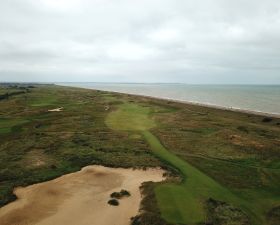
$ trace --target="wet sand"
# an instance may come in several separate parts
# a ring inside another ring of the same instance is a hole
[[[78,172],[62,176],[56,179],[22,188],[18,188],[14,191],[18,198],[16,201],[0,208],[0,225],[61,225],[65,224],[70,225],[129,225],[131,217],[137,215],[141,199],[139,187],[144,181],[152,181],[157,182],[163,180],[163,170],[157,169],[138,170],[115,168],[110,168],[99,166],[88,166]],[[122,189],[128,190],[132,195],[129,197],[119,200],[120,206],[112,206],[107,203],[110,198],[110,194],[115,191],[119,191]]]

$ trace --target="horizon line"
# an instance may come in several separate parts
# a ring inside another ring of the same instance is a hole
[[[103,81],[82,81],[78,82],[74,81],[52,81],[48,82],[44,81],[0,81],[0,84],[10,84],[8,83],[15,84],[21,84],[19,83],[28,84],[52,84],[71,83],[82,83],[86,84],[86,83],[105,84],[151,84],[162,84],[162,85],[166,84],[185,85],[244,85],[259,86],[263,85],[270,86],[276,86],[280,85],[280,83],[273,84],[269,83],[195,83],[175,82],[123,82]]]

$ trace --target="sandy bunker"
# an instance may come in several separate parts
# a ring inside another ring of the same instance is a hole
[[[114,168],[110,168],[99,166],[88,166],[78,172],[62,176],[56,179],[46,182],[29,186],[24,188],[18,188],[14,191],[19,199],[1,208],[0,209],[0,224],[3,225],[51,225],[55,224],[82,225],[126,225],[130,224],[130,218],[134,216],[138,213],[141,197],[139,187],[144,181],[152,181],[157,182],[163,180],[163,171],[159,169],[138,170]],[[106,204],[110,198],[110,194],[115,191],[119,191],[126,188],[131,194],[131,196],[120,200],[120,206],[113,206]]]
[[[59,107],[61,108],[49,109],[48,112],[59,112],[63,110],[63,107]]]

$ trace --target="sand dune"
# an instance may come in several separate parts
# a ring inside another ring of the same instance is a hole
[[[33,185],[23,188],[17,188],[14,193],[18,196],[18,200],[0,208],[0,225],[72,225],[126,225],[130,224],[130,218],[136,215],[139,209],[141,198],[139,187],[144,181],[152,181],[157,182],[163,180],[163,171],[159,169],[138,170],[114,168],[110,168],[99,166],[88,166],[78,172],[66,175],[50,181]],[[131,194],[131,196],[120,200],[120,206],[111,206],[107,204],[110,194],[115,191],[119,191],[126,188]]]

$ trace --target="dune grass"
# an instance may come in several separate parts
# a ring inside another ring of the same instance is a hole
[[[158,166],[177,168],[183,179],[181,183],[169,181],[161,184],[148,185],[145,190],[148,195],[143,205],[149,209],[146,214],[146,224],[154,224],[151,215],[155,216],[158,224],[165,224],[163,218],[170,224],[203,224],[209,214],[209,209],[205,202],[210,198],[226,202],[243,211],[253,220],[254,224],[278,225],[280,220],[277,216],[277,211],[280,204],[280,166],[279,161],[280,119],[275,118],[269,122],[262,122],[264,117],[162,100],[99,91],[52,86],[37,86],[22,94],[13,96],[0,102],[0,207],[15,199],[12,193],[14,187],[32,184],[55,178],[61,175],[78,170],[83,166],[97,164],[113,167],[153,167]],[[46,111],[63,106],[64,110],[58,113]],[[216,213],[228,218],[231,216],[220,212]],[[247,224],[235,220],[235,225]]]
[[[0,207],[14,200],[13,188],[19,186],[24,186],[52,179],[65,174],[76,171],[87,165],[101,165],[113,167],[151,167],[160,166],[161,162],[149,152],[149,148],[148,144],[138,139],[129,138],[122,132],[114,131],[106,126],[105,119],[109,112],[115,105],[110,102],[118,100],[112,97],[109,102],[104,102],[104,97],[109,95],[105,93],[89,90],[51,86],[37,86],[24,94],[11,96],[9,99],[0,101]],[[64,110],[60,112],[47,112],[51,109],[64,106]],[[110,105],[110,109],[106,110],[107,105]]]
[[[263,219],[261,215],[254,211],[254,206],[249,202],[239,197],[223,186],[184,160],[167,150],[160,142],[157,137],[152,134],[149,130],[156,125],[151,117],[149,108],[129,103],[121,104],[116,111],[111,112],[107,119],[107,125],[113,129],[127,131],[137,131],[141,133],[150,146],[155,155],[159,157],[160,159],[178,169],[181,173],[183,177],[183,182],[180,184],[169,183],[157,186],[155,190],[160,210],[164,219],[171,223],[193,224],[202,223],[207,220],[207,213],[205,207],[205,202],[210,198],[229,203],[241,209],[248,214],[255,224],[262,224]]]

